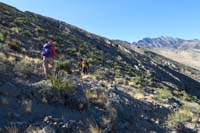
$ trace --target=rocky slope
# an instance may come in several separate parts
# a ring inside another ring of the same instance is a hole
[[[154,48],[166,48],[182,50],[183,50],[200,49],[200,40],[195,39],[193,40],[186,40],[178,38],[166,37],[165,37],[161,36],[163,37],[153,38],[145,38],[141,40],[140,40],[136,43],[133,44],[144,47],[153,49]]]
[[[152,50],[159,54],[171,59],[175,60],[175,61],[179,62],[188,66],[190,66],[196,69],[200,70],[200,50],[178,50],[166,49],[158,48],[160,49],[156,49]]]
[[[69,24],[33,13],[29,12],[23,12],[0,2],[0,78],[0,132],[42,132],[145,132],[171,132],[169,131],[195,132],[200,131],[200,122],[199,118],[200,114],[200,94],[199,71],[176,62],[139,47],[127,45],[126,43],[117,42],[106,38],[95,35]],[[50,38],[55,41],[55,45],[60,57],[56,62],[60,69],[58,73],[58,78],[53,76],[48,80],[43,80],[42,69],[42,65],[40,57],[40,53],[43,43]],[[90,67],[90,74],[82,76],[79,72],[78,61],[81,58],[85,58],[89,61]]]

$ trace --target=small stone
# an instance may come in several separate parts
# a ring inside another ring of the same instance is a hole
[[[56,133],[54,129],[52,127],[48,126],[47,126],[42,129],[42,133]]]
[[[160,120],[158,118],[155,122],[156,124],[160,124]]]
[[[45,98],[47,97],[43,97],[42,99],[42,103],[48,103],[47,99]]]

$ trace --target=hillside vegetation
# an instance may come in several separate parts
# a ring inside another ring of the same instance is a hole
[[[89,132],[93,133],[104,132],[171,132],[175,131],[186,132],[195,132],[200,131],[200,104],[200,85],[199,81],[200,71],[190,67],[183,65],[147,50],[143,48],[112,40],[91,33],[66,23],[54,19],[29,12],[23,12],[13,7],[0,3],[0,87],[0,132],[26,132],[30,133],[37,132],[47,133],[62,132]],[[48,81],[43,79],[42,63],[40,53],[43,45],[49,38],[53,40],[55,44],[56,50],[59,54],[59,60],[55,61],[59,68],[58,77],[52,75]],[[78,62],[80,58],[89,60],[90,74],[82,76],[80,73]]]

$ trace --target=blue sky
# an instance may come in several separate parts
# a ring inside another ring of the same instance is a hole
[[[128,41],[130,42],[137,41],[145,37],[150,37],[169,36],[182,38],[187,39],[200,39],[200,0],[0,0],[0,1],[11,5],[23,11],[27,10],[58,19],[79,27],[93,33],[113,39],[118,39]]]

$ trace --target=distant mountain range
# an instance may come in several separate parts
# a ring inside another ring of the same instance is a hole
[[[157,48],[166,48],[182,50],[183,50],[200,49],[200,40],[196,39],[190,40],[179,39],[181,38],[166,37],[162,36],[163,37],[153,38],[145,38],[141,40],[140,40],[137,42],[133,42],[132,44],[143,47],[152,49]]]

